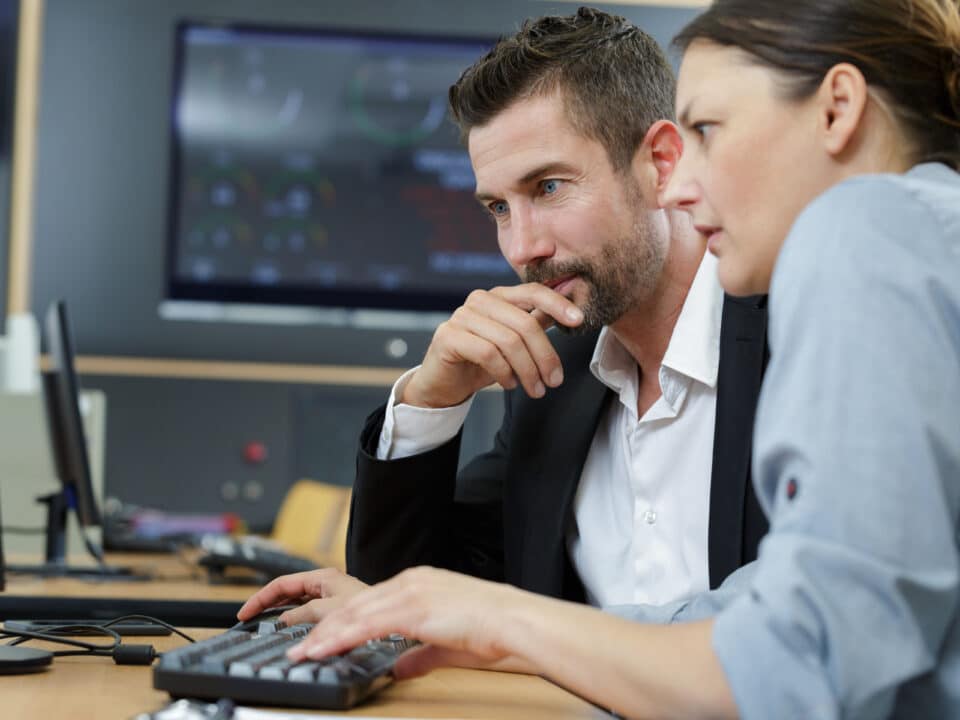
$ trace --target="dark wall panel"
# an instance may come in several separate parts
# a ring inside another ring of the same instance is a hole
[[[269,527],[286,490],[296,477],[292,447],[295,439],[291,397],[294,390],[286,385],[145,378],[96,378],[83,378],[83,387],[103,389],[107,396],[107,453],[104,476],[106,497],[169,511],[236,512],[253,528]],[[244,451],[247,443],[260,443],[266,450],[266,459],[259,463],[246,462]]]
[[[255,530],[268,530],[289,486],[298,478],[310,478],[349,487],[353,481],[359,432],[368,414],[387,399],[384,388],[307,386],[227,381],[219,382],[177,379],[84,377],[83,387],[102,389],[108,397],[105,495],[122,501],[170,511],[236,512]],[[498,426],[504,402],[500,392],[483,392],[477,398],[465,428],[462,457],[466,460],[492,445],[492,430]],[[266,452],[262,462],[251,462],[244,451],[254,442]]]

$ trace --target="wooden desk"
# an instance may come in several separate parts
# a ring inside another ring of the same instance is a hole
[[[609,715],[540,678],[515,674],[444,668],[423,678],[396,683],[382,690],[364,704],[348,713],[355,716],[482,719],[489,720],[551,720],[559,718],[605,718]],[[141,712],[157,710],[170,700],[168,694],[152,689],[152,667],[118,666],[108,657],[73,656],[56,658],[49,669],[36,674],[0,676],[3,718],[33,719],[66,718],[73,720],[128,720]],[[149,582],[86,582],[70,579],[40,579],[23,576],[8,577],[7,592],[20,595],[63,595],[95,597],[150,597],[159,598],[243,600],[253,591],[250,586],[213,586],[184,577],[189,569],[172,559],[145,556],[141,562],[152,563],[165,579]],[[151,642],[160,652],[184,644],[183,638],[175,637],[129,639],[133,642]],[[223,630],[187,630],[193,637],[205,637]],[[118,564],[130,562],[129,558],[112,558]]]
[[[257,589],[257,585],[221,585],[207,583],[207,572],[193,561],[198,552],[188,552],[181,556],[158,554],[111,553],[107,561],[112,565],[126,567],[149,574],[153,579],[146,581],[103,580],[67,578],[44,578],[29,574],[7,573],[5,594],[16,595],[99,597],[228,600],[244,601]],[[70,561],[70,567],[90,566],[93,562],[84,556]],[[31,559],[15,556],[7,559],[8,563],[30,564]]]

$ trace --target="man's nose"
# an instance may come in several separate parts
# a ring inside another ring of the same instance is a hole
[[[553,255],[553,244],[548,238],[548,233],[531,210],[524,208],[515,209],[511,214],[511,219],[504,245],[504,253],[508,261],[515,269],[526,266]]]

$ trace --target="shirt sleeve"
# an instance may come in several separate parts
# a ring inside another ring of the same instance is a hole
[[[395,402],[396,398],[419,366],[404,373],[393,386],[386,408],[386,412],[377,450],[377,460],[396,460],[432,450],[447,442],[456,436],[463,424],[474,399],[474,394],[458,405],[441,409],[422,408]]]
[[[659,605],[645,604],[611,605],[603,607],[604,611],[635,622],[659,624],[666,624],[696,621],[714,617],[720,612],[729,606],[750,586],[757,564],[753,561],[741,567],[726,577],[719,587],[668,603]]]
[[[799,217],[778,258],[770,294],[771,359],[758,408],[754,452],[754,471],[760,498],[771,519],[771,531],[761,544],[757,570],[750,585],[716,620],[712,641],[743,718],[869,718],[889,716],[904,686],[933,671],[957,610],[960,575],[957,545],[960,508],[960,452],[956,436],[960,423],[960,288],[957,245],[907,191],[888,179],[879,177],[842,183],[817,201]]]

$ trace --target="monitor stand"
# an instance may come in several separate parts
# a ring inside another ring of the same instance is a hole
[[[81,579],[110,580],[148,580],[149,576],[137,573],[132,568],[126,567],[112,566],[105,563],[102,552],[99,547],[84,535],[84,541],[88,551],[99,563],[94,566],[67,566],[65,550],[67,515],[69,505],[66,489],[36,498],[39,503],[46,505],[47,509],[45,560],[43,564],[35,565],[7,564],[5,569],[12,573],[36,574],[45,577],[71,577]]]

